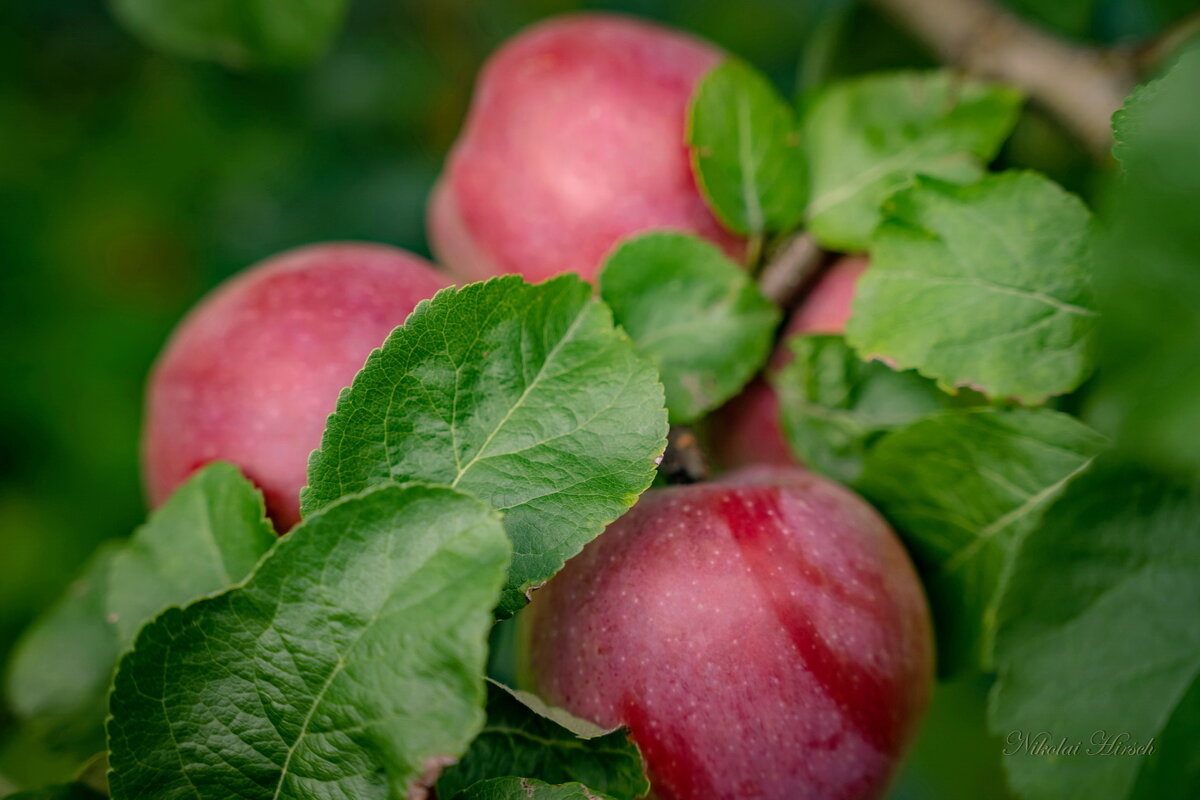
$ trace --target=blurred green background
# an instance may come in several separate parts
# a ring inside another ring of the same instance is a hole
[[[121,27],[103,3],[90,0],[0,3],[0,458],[0,664],[23,626],[59,593],[99,541],[127,535],[145,516],[136,461],[144,373],[174,323],[204,292],[235,271],[280,250],[321,239],[361,239],[385,242],[427,253],[423,227],[424,200],[464,114],[476,68],[499,41],[540,17],[584,7],[629,11],[705,35],[767,70],[784,90],[798,94],[823,77],[934,63],[926,52],[870,8],[844,0],[659,0],[651,2],[585,3],[555,0],[353,0],[345,27],[326,56],[306,68],[284,72],[242,72],[156,53]],[[983,685],[963,684],[941,690],[924,744],[898,793],[905,797],[1004,797],[1003,780],[988,742],[962,734],[965,719],[981,729]],[[1010,0],[1011,7],[1067,37],[1107,43],[1141,40],[1196,6],[1195,0]],[[1005,165],[1033,166],[1088,197],[1101,172],[1054,122],[1031,108],[1000,158]],[[40,757],[3,740],[11,725],[0,707],[0,773],[17,780],[38,778]]]

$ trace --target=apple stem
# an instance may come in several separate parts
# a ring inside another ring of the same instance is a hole
[[[671,426],[668,435],[668,444],[658,467],[659,473],[668,484],[689,484],[704,481],[708,476],[708,460],[697,438],[689,426]]]

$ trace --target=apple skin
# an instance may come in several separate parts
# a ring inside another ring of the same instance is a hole
[[[840,335],[844,332],[850,317],[857,282],[869,265],[868,257],[859,255],[841,257],[820,277],[789,321],[787,335],[802,333]],[[792,355],[782,346],[776,353],[771,367],[778,369],[790,361]]]
[[[286,531],[300,519],[298,491],[306,484],[307,457],[319,446],[326,419],[333,412],[341,388],[348,386],[367,358],[422,300],[430,297],[451,281],[418,256],[387,246],[357,243],[331,243],[298,248],[261,262],[225,282],[193,309],[174,332],[149,376],[142,444],[143,479],[150,504],[156,507],[196,469],[216,459],[235,463],[263,490],[269,515],[279,530]]]
[[[626,725],[646,760],[655,797],[664,800],[860,800],[883,797],[917,730],[931,691],[933,656],[928,608],[913,566],[890,528],[863,500],[839,485],[795,467],[758,466],[732,473],[720,482],[652,490],[540,590],[524,613],[525,675],[546,700],[603,726]]]
[[[563,16],[533,26],[507,42],[484,64],[463,129],[430,200],[428,227],[430,240],[439,262],[464,279],[475,280],[514,271],[534,282],[568,271],[592,281],[606,253],[622,238],[651,228],[669,228],[704,236],[738,259],[745,243],[725,230],[707,209],[695,182],[685,141],[687,106],[697,81],[724,57],[719,48],[679,32],[619,15],[590,13]]]
[[[766,376],[759,376],[749,383],[742,391],[714,413],[708,425],[707,447],[717,466],[727,469],[753,464],[798,464],[781,426],[778,396]],[[825,272],[786,323],[783,337],[773,353],[767,369],[768,373],[780,370],[793,359],[785,341],[795,334],[842,334],[849,319],[856,283],[869,264],[866,256],[847,256],[840,259]]]

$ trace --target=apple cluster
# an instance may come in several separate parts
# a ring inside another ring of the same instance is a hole
[[[766,378],[758,378],[710,418],[706,440],[719,473],[710,482],[653,489],[544,587],[521,615],[524,673],[544,699],[604,726],[626,725],[646,762],[656,797],[666,800],[739,798],[849,800],[882,797],[913,738],[930,694],[933,655],[928,611],[918,578],[898,539],[863,499],[798,464],[779,431],[778,401]],[[568,271],[593,280],[606,254],[623,238],[650,229],[672,229],[703,237],[740,261],[747,243],[718,223],[700,193],[684,139],[688,102],[698,81],[725,57],[718,48],[683,33],[612,15],[583,14],[557,18],[524,31],[499,49],[482,69],[463,131],[431,196],[427,231],[441,269],[410,253],[377,244],[331,243],[295,249],[252,267],[214,291],[180,324],[155,365],[149,381],[143,448],[144,481],[151,504],[159,504],[196,469],[217,459],[235,463],[263,490],[270,516],[281,533],[296,524],[309,454],[319,445],[327,416],[370,352],[421,302],[447,286],[515,272],[534,282]],[[823,273],[785,323],[783,333],[841,333],[865,258],[844,255]],[[787,362],[782,348],[772,357],[768,372]]]

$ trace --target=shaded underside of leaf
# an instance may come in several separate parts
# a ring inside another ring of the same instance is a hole
[[[545,714],[566,714],[563,710],[547,707],[534,696],[489,683],[487,710],[488,721],[461,761],[444,772],[436,785],[439,796],[452,797],[481,780],[510,776],[532,778],[552,784],[578,782],[619,800],[633,800],[646,794],[649,789],[638,750],[623,731],[601,731],[588,723],[590,737],[581,737]]]

